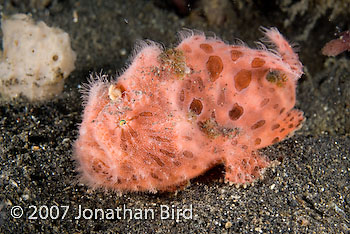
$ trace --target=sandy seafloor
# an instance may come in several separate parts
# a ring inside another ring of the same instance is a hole
[[[350,13],[345,10],[349,1],[325,1],[324,5],[312,0],[290,1],[228,1],[228,5],[220,9],[216,5],[225,1],[194,1],[190,12],[179,14],[180,9],[173,6],[170,1],[116,0],[99,1],[37,0],[22,1],[18,0],[5,1],[0,0],[1,14],[31,13],[36,20],[43,20],[51,26],[58,26],[70,34],[73,48],[77,53],[76,69],[67,80],[64,91],[60,96],[48,102],[32,104],[21,100],[0,103],[0,233],[350,233],[350,60],[349,53],[344,53],[334,58],[323,56],[320,51],[323,45],[333,38],[336,31],[350,29]],[[124,67],[136,41],[140,39],[151,39],[170,47],[177,44],[176,32],[184,28],[196,29],[214,33],[228,42],[233,42],[234,38],[239,38],[254,46],[254,42],[262,36],[258,29],[262,26],[276,26],[289,40],[298,44],[300,56],[305,73],[299,82],[297,93],[297,108],[303,110],[307,119],[303,127],[293,137],[262,150],[269,158],[279,160],[281,164],[267,171],[263,179],[246,188],[238,188],[223,183],[223,167],[218,166],[202,176],[191,181],[191,186],[177,193],[161,194],[133,193],[120,195],[110,192],[92,190],[82,184],[75,183],[77,174],[72,156],[72,145],[77,136],[82,111],[81,96],[78,89],[81,83],[85,83],[90,72],[104,72],[113,76]],[[77,219],[79,205],[84,209],[131,209],[134,213],[140,210],[153,209],[155,213],[154,219],[139,216],[130,220],[129,216],[112,219]],[[160,215],[161,206],[176,210],[192,207],[192,216],[188,220],[183,217],[177,220],[170,217],[163,220]],[[45,217],[45,206],[54,211],[56,206],[60,208],[60,217]],[[11,216],[11,208],[21,206],[24,212],[23,217],[17,219]],[[70,207],[66,216],[62,218],[66,206]],[[77,22],[73,21],[74,11],[77,17]],[[38,219],[29,219],[31,214]],[[41,206],[42,217],[38,214]],[[38,210],[34,214],[34,205]]]

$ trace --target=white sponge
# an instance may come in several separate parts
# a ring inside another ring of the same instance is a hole
[[[49,99],[62,92],[65,78],[75,69],[74,63],[76,59],[76,54],[71,48],[69,35],[65,32],[58,28],[50,28],[42,21],[35,24],[31,17],[24,14],[16,14],[10,17],[5,17],[2,21],[3,43],[3,53],[0,59],[0,93],[4,99],[8,99],[15,98],[22,95],[33,101]]]

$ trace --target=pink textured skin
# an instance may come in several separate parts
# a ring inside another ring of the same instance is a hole
[[[256,150],[280,141],[291,134],[300,127],[304,119],[302,113],[294,108],[296,83],[302,74],[302,66],[289,44],[276,29],[265,30],[265,36],[276,45],[276,51],[272,52],[265,49],[254,50],[242,45],[228,45],[215,38],[207,38],[201,34],[183,35],[183,40],[176,48],[164,51],[154,43],[145,44],[124,74],[115,81],[109,82],[99,79],[92,81],[88,95],[79,137],[75,144],[75,153],[83,181],[93,187],[102,187],[122,191],[172,191],[183,187],[191,179],[203,173],[218,163],[224,163],[226,170],[225,181],[237,184],[250,183],[259,178],[262,172],[269,164],[268,160]]]

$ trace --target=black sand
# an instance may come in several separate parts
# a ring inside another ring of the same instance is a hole
[[[96,1],[60,1],[56,0],[38,1],[1,0],[0,11],[6,15],[17,13],[31,13],[36,20],[42,20],[51,26],[58,26],[70,34],[73,48],[78,54],[76,69],[67,80],[64,92],[59,97],[45,103],[32,104],[22,99],[11,102],[0,102],[0,189],[0,233],[251,233],[349,233],[350,229],[350,66],[349,53],[342,54],[335,58],[326,58],[320,51],[323,45],[334,37],[337,27],[341,30],[350,29],[349,13],[344,6],[350,1],[334,1],[339,4],[324,5],[311,0],[302,2],[299,8],[287,1],[246,1],[232,1],[222,9],[213,7],[218,1],[194,1],[190,11],[181,15],[181,8],[176,9],[170,1]],[[280,162],[276,167],[269,169],[262,180],[247,188],[237,188],[223,183],[223,167],[216,167],[201,177],[193,180],[191,186],[175,194],[129,194],[119,195],[111,192],[93,191],[83,185],[75,183],[77,175],[72,157],[72,144],[77,136],[77,125],[81,120],[82,105],[78,88],[92,71],[114,75],[123,68],[137,39],[151,39],[170,47],[176,43],[176,32],[185,27],[214,33],[228,42],[233,42],[233,38],[239,38],[254,46],[253,42],[262,36],[258,27],[262,26],[275,26],[290,40],[299,43],[300,58],[305,67],[305,74],[299,82],[297,107],[305,112],[307,119],[302,129],[291,138],[262,150],[269,157]],[[161,216],[161,209],[167,207],[172,210],[192,208],[192,215],[188,212],[178,220]],[[85,217],[77,218],[80,206],[84,209],[100,209],[106,212],[104,218],[100,212],[96,218],[89,219],[90,212],[86,210]],[[119,216],[111,220],[106,215],[109,209],[120,208]],[[25,214],[17,219],[11,216],[11,210],[16,214],[15,206],[21,206]],[[147,210],[154,213],[154,218],[143,216]],[[53,216],[45,218],[47,205]],[[73,22],[74,11],[78,17],[78,22]],[[64,205],[69,207],[63,219]],[[60,212],[56,219],[56,206]],[[30,219],[31,214],[38,219]],[[36,214],[32,206],[37,207]]]

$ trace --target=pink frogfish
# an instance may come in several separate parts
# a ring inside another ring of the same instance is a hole
[[[274,49],[267,49],[262,43],[259,49],[251,49],[244,45],[229,45],[217,38],[208,38],[202,33],[187,31],[180,33],[181,40],[176,48],[166,49],[156,43],[149,41],[141,43],[129,66],[121,76],[109,82],[104,75],[91,79],[85,94],[85,107],[77,141],[74,146],[74,154],[78,164],[82,182],[94,188],[104,188],[121,192],[136,191],[173,191],[183,188],[191,180],[218,164],[225,165],[225,181],[235,185],[248,184],[260,178],[263,172],[270,164],[269,159],[257,151],[262,148],[278,142],[293,134],[301,126],[304,119],[302,111],[294,109],[296,98],[296,84],[302,73],[302,65],[293,49],[276,28],[262,29],[266,39],[274,45]]]

